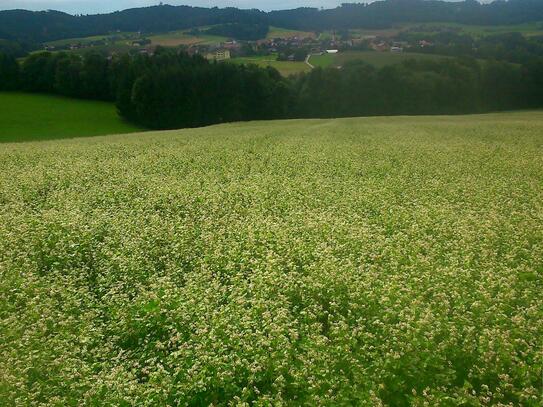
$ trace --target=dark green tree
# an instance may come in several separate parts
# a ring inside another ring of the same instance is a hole
[[[19,65],[14,58],[4,54],[0,53],[0,90],[14,90],[18,89],[20,84],[19,71]]]

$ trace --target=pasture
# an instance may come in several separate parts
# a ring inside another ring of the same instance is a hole
[[[115,106],[111,103],[95,101],[73,99],[50,95],[4,92],[0,92],[0,142],[39,140],[80,137],[133,132],[139,130],[134,125],[124,122],[117,114]]]
[[[325,53],[321,55],[311,55],[309,59],[309,63],[313,65],[315,67],[320,67],[325,68],[329,66],[333,66],[336,60],[337,54],[331,54]]]
[[[338,67],[352,61],[362,61],[379,68],[389,65],[398,64],[410,59],[425,60],[435,60],[445,58],[444,56],[432,54],[412,53],[405,52],[399,53],[386,52],[368,51],[346,51],[335,54],[312,55],[309,61],[312,65],[323,67],[331,66]]]
[[[315,38],[316,36],[314,32],[302,31],[282,28],[278,27],[270,26],[269,31],[266,38],[273,39],[277,38],[286,39],[295,37],[302,38]]]
[[[543,322],[543,115],[542,111],[467,116],[393,117],[236,123],[175,131],[0,145],[0,399],[4,405],[362,405],[375,406],[542,405],[541,381]],[[45,139],[57,124],[52,120],[40,124]]]
[[[310,71],[311,69],[304,61],[277,61],[277,55],[273,54],[267,56],[262,56],[240,57],[230,59],[228,62],[242,64],[254,64],[263,67],[270,66],[276,69],[284,76],[288,76]]]
[[[45,45],[58,47],[63,46],[74,44],[86,44],[98,41],[104,41],[111,37],[110,35],[98,35],[94,36],[75,38],[71,38],[52,41],[45,43]]]

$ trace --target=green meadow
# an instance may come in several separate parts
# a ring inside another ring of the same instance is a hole
[[[411,53],[404,52],[400,53],[369,51],[347,51],[334,54],[312,55],[309,61],[312,65],[321,67],[334,66],[336,67],[352,61],[362,61],[379,68],[389,65],[398,64],[410,59],[425,60],[437,60],[447,57],[433,54]]]
[[[543,111],[463,116],[388,117],[234,123],[195,129],[36,142],[0,144],[0,398],[1,405],[238,406],[540,406],[543,356]],[[119,122],[111,105],[2,94],[2,124],[11,119],[11,140],[40,139],[136,130]],[[64,108],[61,114],[52,112],[59,102]]]
[[[309,63],[315,67],[320,67],[325,68],[329,66],[332,66],[336,60],[336,55],[324,53],[325,54],[319,55],[312,55],[309,59]]]
[[[227,37],[205,34],[205,30],[197,36],[191,35],[187,33],[187,30],[181,30],[179,31],[174,31],[167,33],[162,33],[151,35],[149,38],[153,45],[166,46],[170,46],[191,45],[198,44],[202,45],[217,44],[228,40]]]
[[[270,26],[268,31],[267,37],[272,39],[277,38],[290,38],[294,37],[303,38],[315,38],[316,36],[314,32],[302,31],[282,28],[278,27]]]
[[[65,46],[73,44],[86,44],[97,41],[105,40],[113,36],[108,34],[109,35],[101,35],[85,37],[77,38],[71,38],[47,42],[45,45],[54,46]],[[129,34],[126,33],[122,35]]]
[[[311,69],[309,65],[302,61],[278,61],[276,53],[266,56],[239,57],[228,60],[228,62],[242,64],[254,64],[263,67],[270,66],[276,69],[284,76],[288,76],[310,71]]]
[[[0,92],[0,142],[39,140],[94,136],[142,131],[135,126],[122,120],[117,114],[115,106],[111,103],[105,102],[73,99],[50,95],[4,92]]]

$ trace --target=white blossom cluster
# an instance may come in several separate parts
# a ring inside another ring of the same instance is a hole
[[[72,140],[0,145],[0,406],[201,406],[205,405],[290,406],[541,406],[543,401],[543,113],[530,112],[480,116],[320,120],[230,124],[201,129]]]

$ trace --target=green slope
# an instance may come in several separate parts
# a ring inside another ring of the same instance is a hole
[[[0,142],[39,140],[94,136],[98,135],[126,133],[142,130],[131,124],[125,122],[117,115],[115,106],[111,103],[94,101],[72,99],[49,95],[0,92]]]
[[[266,56],[238,57],[227,60],[228,63],[247,64],[254,64],[263,67],[271,66],[279,71],[283,76],[288,77],[288,76],[310,71],[311,69],[309,65],[302,61],[278,61],[276,54]]]
[[[388,52],[366,51],[348,51],[335,54],[327,54],[311,56],[309,63],[315,66],[325,67],[330,66],[342,66],[347,63],[353,61],[362,61],[379,68],[384,66],[398,64],[413,59],[427,61],[433,61],[445,58],[448,58],[445,56],[432,54],[412,53],[408,52],[396,53]]]
[[[0,145],[0,399],[4,405],[327,405],[398,406],[419,405],[540,405],[543,316],[543,159],[543,112],[527,112],[473,116],[397,117],[255,122],[176,131]]]

